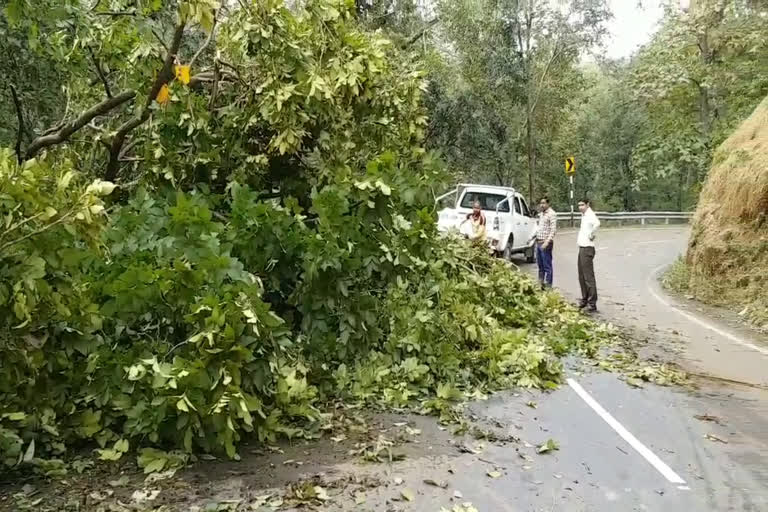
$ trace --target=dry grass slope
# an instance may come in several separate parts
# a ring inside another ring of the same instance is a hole
[[[753,113],[716,151],[711,169],[702,191],[692,227],[692,232],[687,254],[687,261],[690,271],[690,289],[700,299],[717,304],[743,307],[743,313],[757,326],[768,329],[768,98],[766,98]]]

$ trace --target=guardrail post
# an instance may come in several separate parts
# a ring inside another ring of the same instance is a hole
[[[669,217],[666,217],[665,220],[665,224],[668,225],[670,224],[670,220]]]
[[[641,225],[644,226],[646,222],[645,222],[646,220],[644,216],[642,219],[641,217]]]

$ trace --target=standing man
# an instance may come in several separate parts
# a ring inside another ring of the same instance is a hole
[[[600,225],[600,222],[590,205],[589,199],[585,198],[578,202],[578,208],[582,215],[580,225],[577,242],[579,248],[578,257],[578,274],[582,297],[579,306],[580,310],[586,308],[590,312],[597,312],[596,306],[598,297],[594,270],[595,246],[595,238],[596,232]]]
[[[545,196],[540,200],[539,207],[540,213],[536,230],[534,236],[536,239],[536,257],[538,265],[539,275],[539,280],[543,289],[552,287],[553,281],[553,248],[557,219],[555,211],[551,208],[549,198]]]

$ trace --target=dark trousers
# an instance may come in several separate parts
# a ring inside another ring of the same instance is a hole
[[[551,287],[553,283],[553,242],[550,243],[546,249],[542,248],[542,244],[537,241],[536,248],[536,257],[539,271],[538,276],[540,283],[549,287]]]
[[[581,302],[585,305],[595,306],[598,298],[594,269],[595,247],[579,247],[578,260],[578,274],[582,297]]]

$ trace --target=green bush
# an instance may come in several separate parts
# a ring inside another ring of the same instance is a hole
[[[0,458],[7,467],[31,462],[49,474],[60,470],[54,460],[81,446],[98,447],[101,459],[116,460],[135,450],[146,472],[182,463],[192,451],[221,452],[236,458],[238,443],[246,437],[272,442],[279,436],[314,436],[322,428],[321,408],[338,399],[385,406],[411,406],[445,414],[464,395],[516,385],[549,389],[561,380],[560,356],[576,349],[591,353],[605,333],[552,294],[540,294],[529,278],[459,240],[441,238],[437,232],[433,197],[445,186],[445,170],[420,146],[425,120],[420,100],[421,75],[380,36],[362,32],[353,20],[353,3],[325,0],[292,10],[272,0],[249,9],[237,10],[221,23],[215,44],[229,65],[215,88],[210,82],[218,71],[207,69],[197,88],[173,81],[168,102],[159,107],[152,102],[151,121],[137,127],[120,178],[135,175],[108,204],[102,203],[115,185],[99,181],[89,184],[79,171],[103,172],[91,164],[104,155],[99,145],[74,140],[20,166],[8,149],[0,153],[0,213],[5,224],[0,241],[0,362]],[[154,71],[145,58],[134,68],[116,57],[110,79],[143,91]],[[146,56],[149,50],[137,31],[124,39],[125,25],[105,17],[104,33],[120,43],[118,55]],[[201,19],[212,14],[212,1],[181,2]],[[86,88],[73,101],[84,101],[92,91]],[[106,134],[118,126],[104,119]]]
[[[440,241],[429,211],[412,207],[409,220],[398,212],[409,212],[398,187],[385,186],[385,180],[400,171],[390,155],[370,166],[366,177],[315,195],[311,219],[279,205],[257,201],[253,190],[234,185],[228,198],[200,192],[159,194],[140,190],[110,215],[109,222],[72,218],[73,226],[62,223],[26,240],[44,263],[39,271],[30,273],[28,265],[6,263],[7,281],[35,291],[34,309],[8,308],[17,313],[7,330],[26,333],[4,339],[2,358],[15,364],[2,374],[2,458],[13,466],[35,441],[38,453],[61,454],[70,444],[91,439],[103,448],[102,458],[119,459],[124,441],[195,451],[224,451],[232,457],[243,434],[272,441],[279,435],[310,435],[323,402],[338,398],[399,407],[419,404],[432,396],[454,399],[472,392],[509,386],[552,387],[561,379],[560,356],[574,348],[589,349],[601,334],[554,295],[540,294],[530,279],[458,240]],[[102,211],[97,196],[76,194],[75,208]],[[261,275],[269,281],[274,305],[292,320],[287,323],[265,300]],[[48,170],[35,161],[26,172]],[[100,234],[99,243],[87,243],[93,234]],[[43,242],[56,231],[57,241]],[[78,246],[77,256],[63,257]]]
[[[690,281],[691,277],[690,270],[687,265],[684,258],[681,257],[676,260],[664,273],[661,278],[662,285],[666,288],[679,293],[687,293],[690,289]]]

